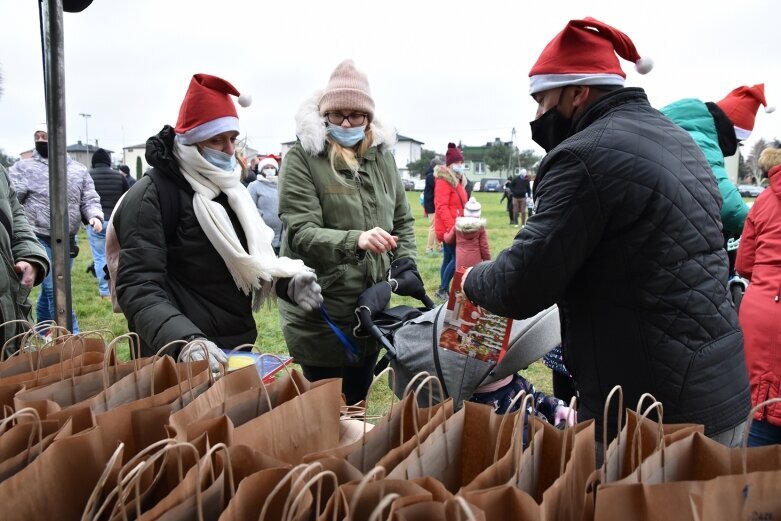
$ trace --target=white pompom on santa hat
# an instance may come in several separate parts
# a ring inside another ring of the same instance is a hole
[[[238,103],[243,107],[248,107],[253,99],[247,94],[240,94],[234,86],[222,78],[207,74],[195,74],[192,78],[181,106],[175,130],[179,142],[186,145],[191,145],[205,140],[226,131],[239,131],[239,121],[235,105],[230,96],[238,96]]]
[[[776,109],[772,106],[768,106],[765,97],[764,88],[764,84],[759,84],[752,86],[741,86],[733,90],[723,99],[716,103],[733,123],[735,130],[736,137],[740,141],[747,139],[752,133],[757,113],[760,105],[765,106],[765,112],[770,113]]]
[[[641,74],[647,74],[653,67],[653,60],[647,57],[641,57],[631,39],[624,33],[603,22],[590,17],[579,20],[571,20],[567,25],[545,48],[530,72],[530,94],[570,85],[589,85],[624,86],[626,76],[621,67],[616,55],[635,64],[636,70]]]

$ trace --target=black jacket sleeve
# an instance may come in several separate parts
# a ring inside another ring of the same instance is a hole
[[[499,254],[494,261],[484,262],[474,267],[467,278],[464,290],[470,300],[496,314],[516,319],[527,318],[555,303],[565,291],[573,277],[583,265],[596,244],[600,241],[604,227],[604,218],[598,195],[586,166],[575,155],[565,152],[548,161],[548,168],[539,182],[537,194],[538,211],[516,237],[510,247]]]

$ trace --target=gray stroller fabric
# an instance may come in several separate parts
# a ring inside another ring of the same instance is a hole
[[[390,363],[395,375],[394,393],[401,399],[408,384],[418,373],[425,372],[437,377],[437,357],[442,377],[443,396],[452,398],[456,409],[461,407],[463,401],[469,399],[478,387],[501,379],[527,367],[561,343],[559,313],[555,305],[528,319],[513,321],[507,352],[498,365],[444,349],[439,348],[438,344],[445,317],[444,305],[440,305],[407,322],[396,331],[392,339],[397,355]],[[430,401],[438,404],[440,396],[438,385],[422,387],[417,399],[422,406]],[[433,396],[429,396],[429,389],[433,390]],[[416,387],[422,378],[417,380]]]

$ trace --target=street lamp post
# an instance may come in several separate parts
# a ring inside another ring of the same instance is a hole
[[[86,151],[87,161],[89,161],[90,153],[89,145],[88,128],[88,120],[91,116],[91,114],[85,113],[80,113],[80,117],[81,116],[85,118],[85,133],[86,147]]]

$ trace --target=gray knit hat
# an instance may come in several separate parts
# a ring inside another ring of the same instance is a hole
[[[339,110],[351,110],[367,113],[369,121],[373,120],[374,110],[374,104],[366,75],[356,69],[353,60],[347,59],[338,65],[331,75],[328,83],[320,100],[319,109],[321,117],[329,112]]]

